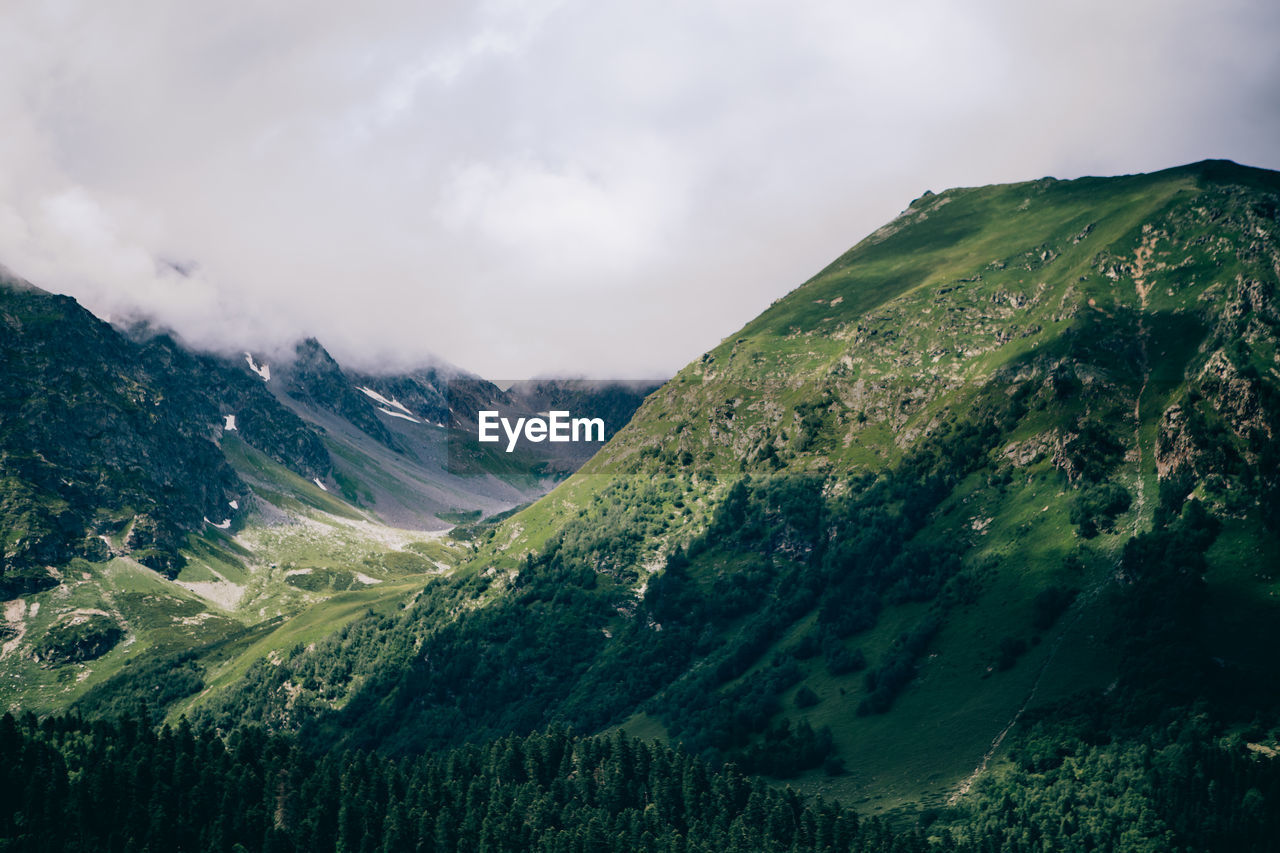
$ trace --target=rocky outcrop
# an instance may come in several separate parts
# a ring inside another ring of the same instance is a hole
[[[73,612],[53,624],[46,635],[34,648],[33,658],[47,668],[97,659],[113,649],[125,637],[125,631],[113,617],[101,610],[80,610]]]
[[[307,406],[339,416],[379,442],[395,450],[402,449],[392,433],[379,419],[376,408],[368,397],[362,393],[325,349],[312,337],[297,343],[294,361],[281,370],[285,375],[285,391],[290,397]]]
[[[1194,477],[1197,473],[1197,464],[1198,454],[1195,440],[1187,426],[1187,414],[1180,405],[1173,405],[1164,411],[1158,428],[1155,451],[1155,459],[1158,478],[1163,481],[1180,474],[1188,473]]]
[[[1209,359],[1199,376],[1199,385],[1204,395],[1216,412],[1228,422],[1235,433],[1248,441],[1255,443],[1272,439],[1278,414],[1274,394],[1253,369],[1242,370],[1221,350],[1217,350]]]
[[[327,477],[332,471],[332,460],[319,435],[297,415],[277,400],[259,375],[249,370],[244,359],[190,352],[166,333],[140,339],[142,363],[154,381],[162,387],[169,398],[178,402],[203,423],[216,425],[211,433],[218,438],[225,432],[226,416],[234,416],[235,433],[248,444],[306,479]]]

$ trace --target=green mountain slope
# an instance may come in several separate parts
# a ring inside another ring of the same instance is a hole
[[[1163,709],[1207,701],[1223,725],[1275,706],[1277,491],[1277,359],[1280,175],[1214,161],[1153,174],[952,190],[923,198],[648,397],[630,424],[576,475],[522,513],[471,532],[473,554],[460,570],[433,581],[404,613],[355,622],[339,636],[251,668],[245,679],[188,710],[217,721],[251,718],[301,732],[305,740],[408,751],[562,724],[671,738],[706,756],[882,809],[943,808],[984,784],[1026,729],[1016,725],[1089,699],[1108,720],[1144,724]]]

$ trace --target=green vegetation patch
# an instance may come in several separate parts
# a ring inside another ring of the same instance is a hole
[[[348,570],[324,568],[294,569],[285,574],[285,582],[293,587],[312,592],[327,591],[341,591],[364,588],[367,584],[358,578],[356,574]]]
[[[437,512],[436,516],[441,520],[451,524],[465,524],[474,522],[479,520],[483,513],[479,509],[467,511],[463,510],[454,510]]]
[[[375,557],[369,558],[364,562],[372,568],[384,568],[388,571],[399,574],[418,574],[436,570],[437,566],[425,556],[407,550],[405,551],[389,551]]]
[[[32,650],[36,659],[46,666],[51,667],[92,660],[103,656],[118,644],[125,636],[124,630],[114,618],[102,612],[76,611],[61,619],[49,628],[45,636]]]

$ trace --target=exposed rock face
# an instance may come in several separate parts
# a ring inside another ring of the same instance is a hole
[[[1234,297],[1224,307],[1222,318],[1223,323],[1244,334],[1248,335],[1250,326],[1257,323],[1270,327],[1280,324],[1280,305],[1277,301],[1274,284],[1254,279],[1249,279],[1238,282]]]
[[[1052,452],[1056,453],[1061,447],[1061,438],[1054,430],[1050,432],[1034,436],[1025,440],[1011,443],[1004,448],[1002,455],[1013,465],[1020,468],[1030,465]]]
[[[1157,433],[1155,453],[1158,476],[1179,494],[1189,493],[1199,482],[1225,511],[1242,513],[1248,510],[1243,506],[1232,506],[1245,491],[1260,491],[1265,505],[1274,500],[1277,476],[1276,441],[1280,415],[1280,396],[1275,387],[1276,367],[1258,368],[1259,354],[1280,352],[1280,317],[1274,283],[1241,276],[1226,291],[1216,315],[1213,339],[1195,370],[1187,378],[1187,394],[1163,411]]]
[[[1214,409],[1228,421],[1234,432],[1247,440],[1268,440],[1272,438],[1275,412],[1264,398],[1263,386],[1257,375],[1247,376],[1220,350],[1212,355],[1199,377],[1200,387]]]
[[[0,516],[3,523],[5,560],[14,565],[60,564],[76,553],[86,553],[87,539],[122,533],[135,516],[148,517],[127,546],[172,568],[183,535],[243,491],[238,480],[213,441],[213,425],[185,400],[173,397],[146,369],[137,346],[66,297],[53,296],[29,287],[0,287],[0,410]]]
[[[450,408],[448,392],[453,380],[443,371],[435,369],[425,369],[397,375],[373,375],[348,371],[347,376],[356,386],[369,389],[387,399],[403,405],[410,415],[426,422],[447,425],[450,421]]]
[[[285,389],[287,394],[306,405],[338,415],[381,443],[393,449],[401,449],[391,431],[379,420],[376,408],[368,397],[357,390],[356,386],[344,373],[339,365],[315,339],[308,338],[298,344],[295,351],[295,361],[286,368]]]
[[[278,401],[258,375],[248,370],[244,360],[189,352],[169,335],[162,334],[143,339],[141,357],[148,371],[164,388],[167,395],[212,424],[225,423],[226,416],[234,415],[236,432],[244,441],[307,479],[326,476],[332,471],[332,461],[320,437],[299,417]],[[225,426],[215,426],[212,433],[218,437],[225,432]]]
[[[1194,476],[1196,472],[1196,446],[1187,428],[1187,416],[1180,405],[1172,405],[1162,415],[1157,436],[1156,451],[1156,464],[1158,479],[1165,480],[1185,470]]]
[[[93,316],[69,297],[52,295],[21,282],[4,280],[0,288],[0,570],[59,565],[76,555],[99,560],[115,552],[130,554],[159,571],[173,573],[182,566],[179,551],[189,533],[201,529],[204,517],[224,518],[229,503],[248,494],[218,446],[227,414],[236,414],[242,438],[305,476],[328,473],[332,464],[318,436],[275,399],[249,371],[217,357],[193,355],[164,334],[135,341]]]

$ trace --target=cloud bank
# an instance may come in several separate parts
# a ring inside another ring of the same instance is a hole
[[[1147,171],[1214,156],[1280,169],[1280,7],[1265,2],[969,3],[719,2],[527,0],[420,3],[273,2],[264,4],[20,2],[7,6],[0,46],[0,263],[45,288],[74,295],[102,317],[154,316],[202,347],[269,349],[310,333],[356,367],[407,367],[441,357],[490,376],[668,374],[706,350],[928,189],[1038,178]]]

